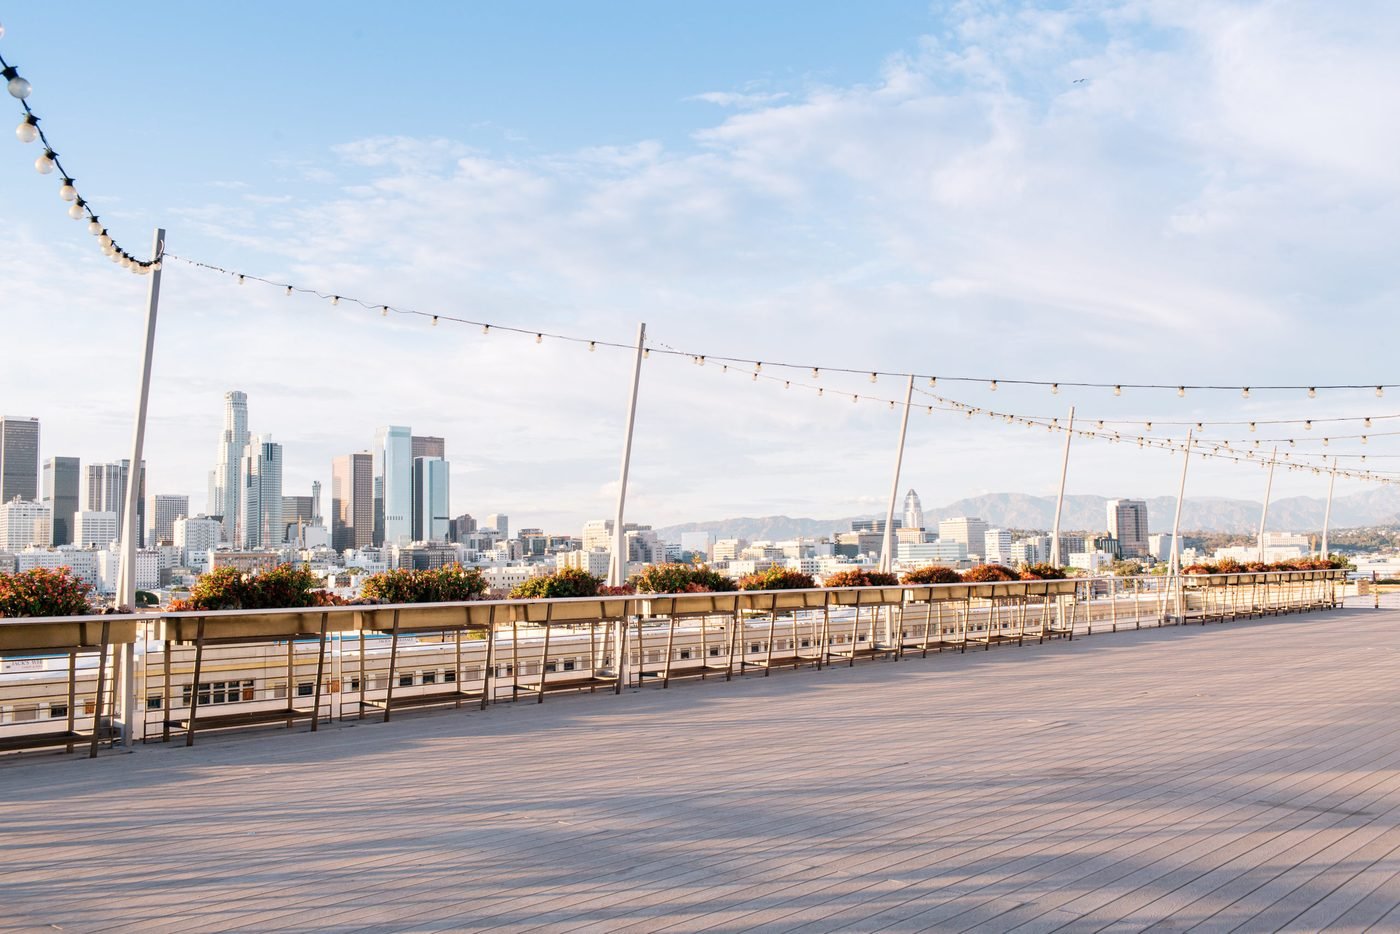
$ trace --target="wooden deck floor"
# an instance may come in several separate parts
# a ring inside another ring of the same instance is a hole
[[[1400,930],[1400,611],[1359,609],[1257,622],[1123,633],[1061,643],[715,682],[468,711],[409,713],[391,723],[202,738],[199,747],[152,746],[91,761],[48,756],[0,763],[0,930],[176,932],[226,930],[857,931]]]

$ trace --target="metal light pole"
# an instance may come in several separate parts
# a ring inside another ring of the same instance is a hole
[[[1072,405],[1069,410],[1068,423],[1065,434],[1065,440],[1060,481],[1053,526],[1050,554],[1050,563],[1057,568],[1062,566],[1061,556],[1060,535],[1062,511],[1066,485],[1067,473],[1073,430],[1075,409]]]
[[[1327,558],[1329,554],[1329,541],[1330,519],[1336,475],[1337,459],[1334,457],[1330,474],[1328,491],[1321,542],[1321,557]]]
[[[145,430],[147,418],[161,277],[161,268],[157,266],[151,270],[148,292],[148,305],[142,369],[130,465],[127,477],[121,540],[122,551],[118,582],[117,605],[136,608],[136,568],[139,508]],[[121,704],[121,743],[129,748],[132,744],[136,711],[135,646],[129,643],[123,650]],[[152,256],[158,261],[163,255],[165,229],[156,228],[153,235]]]
[[[1176,576],[1180,571],[1180,533],[1179,529],[1184,499],[1184,494],[1189,458],[1193,444],[1193,430],[1188,430],[1184,453],[1183,464],[1172,532],[1172,544],[1169,562],[1169,576]]]
[[[1262,563],[1265,559],[1264,534],[1271,494],[1272,482],[1277,453],[1277,446],[1275,446],[1271,454],[1266,485],[1266,489],[1258,535],[1258,555],[1257,560]]]
[[[625,582],[627,565],[626,538],[624,530],[624,513],[640,378],[645,349],[646,324],[640,323],[638,332],[633,377],[630,390],[625,438],[621,461],[617,508],[615,512],[612,554],[610,558],[608,583],[612,586],[620,586]]]
[[[914,375],[909,375],[894,466],[892,483],[883,535],[879,568],[883,572],[891,572],[893,563],[894,541],[893,523],[900,482],[903,456],[911,407],[912,393],[914,385]]]

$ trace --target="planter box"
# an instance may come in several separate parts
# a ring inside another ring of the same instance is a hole
[[[634,602],[635,598],[619,597],[599,598],[570,598],[558,600],[520,601],[508,605],[509,621],[541,624],[547,622],[587,622],[609,619],[623,618],[628,615],[628,602]]]
[[[831,605],[849,606],[897,605],[903,603],[905,587],[901,586],[881,587],[873,586],[836,589],[830,591]]]
[[[88,618],[17,618],[0,620],[0,653],[11,654],[29,651],[92,648],[101,646],[103,618],[95,616]],[[136,642],[139,619],[110,617],[106,620],[109,626],[108,640],[111,645],[128,644]]]
[[[468,628],[485,630],[490,626],[492,605],[488,603],[478,606],[423,604],[392,607],[379,607],[363,609],[360,613],[362,629],[384,633],[392,633],[394,626],[394,614],[398,612],[400,633]],[[509,614],[498,610],[496,617],[504,621]]]
[[[320,632],[322,613],[326,613],[326,632],[353,631],[358,628],[358,613],[341,610],[328,612],[320,607],[294,610],[242,611],[213,611],[203,615],[205,641],[228,639],[264,639],[271,640],[318,636]],[[193,643],[197,640],[200,614],[161,617],[157,636],[161,639],[177,642]]]

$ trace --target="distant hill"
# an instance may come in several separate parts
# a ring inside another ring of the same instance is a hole
[[[706,531],[720,538],[742,538],[750,540],[784,540],[798,537],[817,538],[848,530],[853,519],[874,519],[874,515],[825,519],[783,516],[745,517],[679,524],[656,529],[662,540],[678,541],[682,532]],[[1055,498],[1015,493],[997,493],[964,499],[939,507],[925,509],[926,521],[932,528],[940,518],[977,515],[997,527],[1048,529],[1053,525]],[[1183,530],[1240,533],[1257,531],[1261,502],[1214,497],[1186,498],[1181,522]],[[1387,486],[1336,498],[1333,504],[1332,527],[1338,528],[1400,524],[1400,491]],[[1325,509],[1325,498],[1292,497],[1275,500],[1270,507],[1268,529],[1282,531],[1306,531],[1321,528]],[[1105,529],[1107,497],[1087,495],[1067,495],[1061,524],[1063,529]],[[1147,499],[1150,529],[1155,532],[1170,531],[1176,504],[1175,497],[1156,497]]]

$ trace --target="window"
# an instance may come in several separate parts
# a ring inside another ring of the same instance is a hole
[[[572,671],[576,669],[576,659],[566,659],[563,663],[563,671]]]
[[[54,704],[49,707],[49,716],[52,718],[63,718],[67,716],[68,712],[68,708],[66,704]]]
[[[199,684],[197,699],[199,705],[222,704],[254,699],[254,681],[250,679],[229,681],[203,682]],[[190,706],[193,691],[191,685],[182,685],[181,696],[183,706]],[[157,695],[150,695],[147,700],[148,709],[159,709],[161,698]],[[278,683],[273,686],[273,696],[281,698],[286,696],[286,685]]]
[[[714,657],[718,657],[721,653],[721,649],[718,647],[711,647],[708,652],[709,656]]]
[[[163,700],[162,696],[157,694],[158,695],[148,695],[146,702],[146,709],[151,710],[157,710],[162,708],[163,704]]]
[[[457,671],[450,669],[448,669],[443,671],[443,679],[444,683],[454,683],[457,679]]]
[[[811,646],[811,638],[804,638],[800,640],[800,646],[803,648],[807,648]]]
[[[348,692],[360,692],[360,679],[357,677],[348,678]]]
[[[436,683],[437,677],[437,672],[433,671],[426,671],[422,673],[421,682],[424,685]]]
[[[692,651],[689,649],[681,649],[678,654],[678,658],[681,660],[688,660],[692,658]]]
[[[302,682],[297,685],[297,696],[302,697],[314,696],[314,683],[310,682]]]
[[[554,660],[548,660],[545,665],[545,671],[549,673],[557,672],[558,668],[558,663]]]
[[[759,643],[751,643],[749,647],[749,653],[758,653],[761,647]]]
[[[415,680],[412,673],[400,675],[398,679],[398,685],[402,687],[412,686]]]

